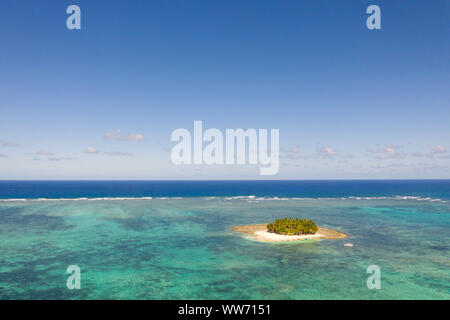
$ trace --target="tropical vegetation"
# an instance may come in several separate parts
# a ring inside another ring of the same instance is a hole
[[[313,220],[294,218],[285,218],[281,219],[276,219],[274,222],[267,225],[267,228],[269,232],[286,235],[295,235],[310,234],[314,234],[319,230],[316,224]]]

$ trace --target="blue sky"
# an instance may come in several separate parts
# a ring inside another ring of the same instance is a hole
[[[230,1],[7,1],[0,2],[0,179],[260,179],[258,166],[176,166],[170,162],[171,132],[180,127],[192,130],[193,120],[202,120],[205,128],[280,128],[281,165],[279,174],[272,179],[450,178],[450,47],[450,5],[448,1]],[[81,7],[82,30],[66,29],[66,9],[72,3]],[[381,7],[381,30],[367,30],[365,9],[373,3]]]

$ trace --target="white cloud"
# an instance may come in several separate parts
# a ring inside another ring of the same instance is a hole
[[[140,141],[144,140],[144,136],[142,134],[136,133],[131,133],[129,137],[131,139],[129,140],[136,141]]]
[[[91,154],[95,154],[99,153],[94,147],[90,146],[86,148],[85,153]]]
[[[280,157],[283,158],[287,158],[292,160],[299,159],[304,159],[307,157],[305,156],[300,154],[300,150],[298,146],[294,146],[294,147],[288,149],[284,148],[281,148],[281,153]],[[267,152],[270,152],[270,148],[268,148]]]
[[[0,158],[6,158],[9,157],[5,154],[0,154]]]
[[[431,145],[429,146],[433,153],[446,153],[448,152],[446,148],[440,145]]]
[[[133,156],[133,154],[128,152],[114,151],[110,152],[104,152],[104,154],[105,154],[113,156]]]
[[[101,151],[91,146],[89,148],[88,146],[84,152],[84,153],[91,154],[101,154],[113,156],[133,156],[133,154],[129,152],[115,151]]]
[[[112,140],[131,141],[142,141],[144,140],[144,136],[142,134],[138,133],[131,133],[131,134],[127,136],[122,134],[120,129],[117,130],[112,132],[110,132],[105,134],[104,137],[105,139]]]
[[[5,147],[19,147],[20,145],[16,143],[3,141],[0,141],[0,146]]]
[[[41,150],[39,151],[33,154],[36,154],[34,155],[48,156],[52,156],[55,154],[53,153],[45,150]]]
[[[387,146],[383,148],[383,152],[389,154],[389,155],[393,155],[396,154],[396,146],[392,145],[391,146]]]
[[[40,150],[40,151],[33,153],[29,154],[31,155],[47,157],[47,160],[50,161],[54,161],[71,160],[75,158],[70,157],[60,156],[56,156],[55,153],[47,151],[48,150]],[[38,157],[35,157],[31,160],[36,161],[42,160]]]
[[[411,154],[412,157],[421,158],[427,157],[427,155],[422,153],[418,153],[416,152]]]
[[[411,155],[414,157],[419,158],[440,159],[445,159],[450,158],[450,154],[446,148],[440,145],[429,145],[429,150],[431,151],[424,153],[412,153]]]
[[[69,160],[74,159],[70,157],[51,157],[47,159],[50,161],[56,161]]]
[[[322,147],[324,148],[319,148],[317,149],[317,153],[318,155],[327,156],[334,156],[338,155],[338,153],[335,149],[328,147]]]
[[[403,153],[398,152],[398,148],[400,147],[392,144],[384,147],[371,150],[371,153],[376,154],[376,158],[379,159],[402,158],[404,158],[407,156]]]

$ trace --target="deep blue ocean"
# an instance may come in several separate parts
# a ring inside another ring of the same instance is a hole
[[[253,195],[263,197],[303,197],[310,198],[347,197],[382,197],[405,196],[426,197],[444,199],[450,199],[450,180],[328,180],[303,181],[293,180],[283,181],[0,181],[0,199],[22,198],[26,199],[43,198],[49,198],[53,199],[64,198],[135,197],[191,197],[220,196],[244,196]]]

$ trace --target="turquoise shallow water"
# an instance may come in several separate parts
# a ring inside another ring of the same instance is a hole
[[[0,202],[0,299],[450,299],[450,203],[411,199],[347,199],[257,200],[246,198],[184,198],[180,199],[69,201],[24,201]],[[261,243],[248,240],[230,230],[231,226],[268,222],[276,218],[286,216],[312,218],[320,225],[350,234],[350,239],[303,241],[291,243]],[[81,290],[69,290],[66,286],[66,267],[74,264],[81,268]],[[368,265],[378,265],[381,269],[381,290],[369,290],[366,285]],[[355,247],[343,247],[346,242],[352,243]]]

